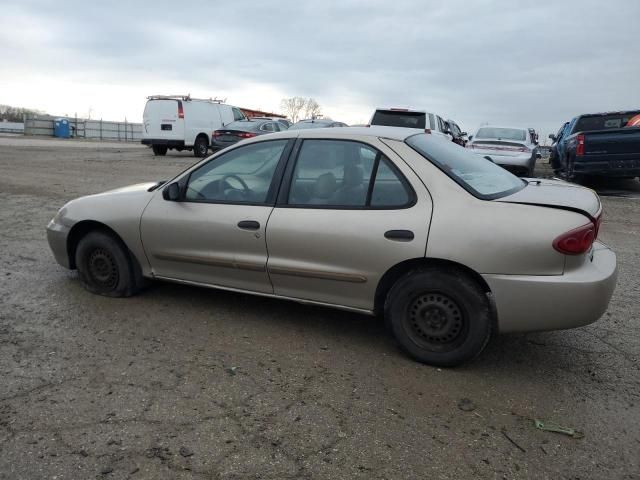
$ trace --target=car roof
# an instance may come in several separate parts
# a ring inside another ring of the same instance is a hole
[[[483,125],[477,129],[478,131],[483,128],[493,128],[510,129],[528,131],[529,127],[512,126],[496,125]]]
[[[394,111],[400,113],[404,112],[415,113],[430,113],[432,112],[428,112],[426,109],[420,108],[402,107],[394,106],[390,106],[388,107],[380,107],[376,108],[376,111]]]
[[[384,138],[402,141],[411,136],[416,135],[416,129],[398,127],[372,126],[370,127],[354,127],[332,128],[300,129],[302,130],[288,130],[263,136],[260,138],[265,139],[265,137],[272,138],[334,138],[338,139],[342,137],[371,137]]]

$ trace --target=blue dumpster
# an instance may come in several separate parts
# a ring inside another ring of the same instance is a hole
[[[59,118],[54,120],[54,136],[61,138],[70,138],[70,128],[69,121],[63,118]]]

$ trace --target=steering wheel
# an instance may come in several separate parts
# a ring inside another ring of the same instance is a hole
[[[228,181],[226,180],[231,178],[237,180],[241,185],[245,193],[249,192],[250,190],[246,183],[242,178],[237,175],[233,174],[226,174],[221,180],[221,184],[227,183],[232,188],[239,190],[232,185],[227,182]]]

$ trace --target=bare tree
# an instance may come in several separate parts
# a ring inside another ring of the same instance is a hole
[[[282,99],[281,103],[281,107],[294,124],[300,119],[300,115],[304,108],[306,104],[306,100],[302,97],[295,96],[295,97],[288,98]]]
[[[309,119],[310,118],[318,118],[321,114],[321,108],[317,101],[312,98],[308,98],[305,103],[305,118]]]
[[[281,107],[294,124],[295,123],[304,118],[314,118],[321,115],[321,107],[315,99],[311,98],[306,99],[302,97],[297,96],[289,98],[286,98],[281,101]]]

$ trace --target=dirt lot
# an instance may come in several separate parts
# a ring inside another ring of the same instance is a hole
[[[140,181],[168,178],[195,160],[185,153],[155,159],[147,148],[131,145],[14,138],[0,138],[0,446],[0,479],[173,478],[346,478],[381,479],[540,478],[559,479],[640,478],[640,182],[622,182],[607,189],[602,239],[617,250],[620,270],[618,286],[608,312],[598,323],[579,330],[498,337],[474,363],[450,371],[421,365],[403,356],[378,320],[354,314],[219,291],[160,283],[130,299],[107,299],[84,292],[74,275],[55,264],[45,239],[45,225],[61,205],[74,197]],[[534,429],[532,418],[550,420],[585,432],[582,440]]]

